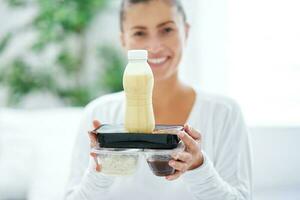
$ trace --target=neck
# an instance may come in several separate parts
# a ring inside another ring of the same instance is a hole
[[[153,104],[154,106],[159,105],[166,105],[178,94],[183,91],[185,86],[184,85],[179,79],[177,74],[173,74],[175,75],[169,78],[170,79],[162,80],[163,81],[159,80],[155,81],[153,91]]]

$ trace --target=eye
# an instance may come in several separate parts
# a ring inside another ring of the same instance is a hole
[[[167,27],[162,30],[166,33],[169,33],[173,31],[173,28],[169,27]]]
[[[133,36],[142,37],[140,36],[145,36],[146,34],[146,33],[142,31],[138,31],[134,33]]]

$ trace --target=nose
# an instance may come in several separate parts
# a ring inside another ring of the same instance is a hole
[[[162,46],[162,41],[160,40],[161,39],[155,36],[151,37],[148,41],[147,48],[147,50],[150,52],[148,53],[155,54],[159,53],[162,49],[163,45]]]

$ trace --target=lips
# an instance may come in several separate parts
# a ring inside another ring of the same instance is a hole
[[[158,67],[163,65],[168,59],[168,57],[158,57],[156,58],[149,58],[148,61],[149,64],[154,67]]]

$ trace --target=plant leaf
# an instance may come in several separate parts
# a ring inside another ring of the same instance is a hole
[[[1,38],[0,45],[0,54],[3,53],[3,52],[11,40],[12,38],[12,33],[10,33],[6,34],[3,38],[2,40]]]

